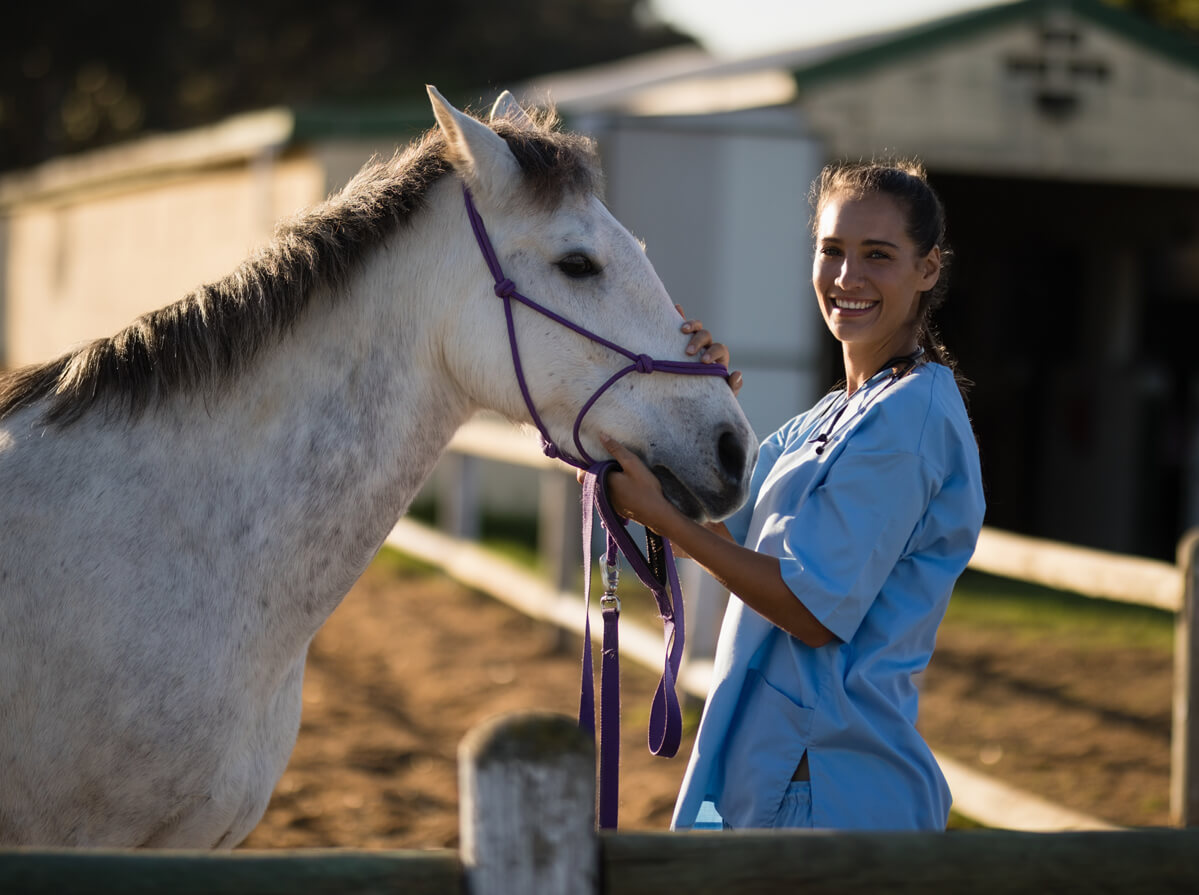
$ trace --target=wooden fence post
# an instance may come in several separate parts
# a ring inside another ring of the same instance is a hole
[[[579,729],[575,720],[558,713],[530,712],[502,716],[471,730],[459,748],[460,806],[460,851],[471,895],[593,895],[598,891],[598,843],[595,831],[595,753],[593,741]]]
[[[538,543],[540,554],[546,565],[547,575],[553,587],[560,591],[575,590],[582,562],[582,549],[581,545],[582,521],[579,486],[569,475],[555,469],[540,471],[539,478]]]
[[[1176,616],[1175,637],[1175,670],[1171,760],[1170,808],[1172,823],[1181,826],[1199,826],[1199,529],[1191,529],[1179,543],[1177,563],[1182,574],[1183,586],[1182,603]]]
[[[711,660],[714,656],[719,633],[727,603],[728,591],[703,570],[699,564],[689,559],[680,559],[678,563],[680,582],[685,598],[686,627],[685,660]]]
[[[476,457],[448,450],[441,458],[436,485],[436,526],[446,533],[457,537],[472,540],[479,538],[480,522],[478,473],[479,461]]]

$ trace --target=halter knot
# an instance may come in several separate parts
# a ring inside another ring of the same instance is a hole
[[[494,291],[498,298],[509,298],[515,293],[516,287],[513,281],[505,277],[495,284]]]
[[[542,441],[542,448],[544,455],[551,459],[561,459],[561,454],[558,448],[553,442],[543,438]]]
[[[638,373],[647,374],[654,372],[654,361],[649,355],[641,354],[637,358],[635,368]]]

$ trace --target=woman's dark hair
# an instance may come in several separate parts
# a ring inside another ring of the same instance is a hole
[[[907,234],[913,241],[920,256],[926,255],[935,247],[940,248],[941,270],[937,283],[929,290],[921,293],[917,313],[918,343],[924,350],[928,359],[953,369],[960,388],[968,384],[957,372],[955,362],[942,342],[932,320],[932,314],[945,302],[951,253],[945,237],[945,213],[941,200],[929,184],[922,163],[905,159],[880,162],[838,162],[827,165],[812,185],[809,198],[813,210],[812,231],[815,236],[820,215],[827,202],[840,197],[858,198],[878,194],[892,198],[905,215]]]

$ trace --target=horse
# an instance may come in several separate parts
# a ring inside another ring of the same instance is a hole
[[[389,159],[373,158],[338,194],[279,225],[273,238],[225,277],[54,360],[0,376],[0,845],[232,849],[257,825],[294,746],[300,722],[302,677],[309,644],[403,515],[457,428],[481,408],[529,425],[532,405],[554,441],[567,445],[580,407],[625,361],[607,347],[518,304],[510,321],[523,356],[523,384],[516,383],[497,288],[472,235],[462,197],[466,187],[508,276],[553,312],[646,356],[687,360],[680,318],[641,245],[604,206],[594,142],[562,128],[552,110],[525,110],[505,91],[485,119],[457,110],[430,86],[435,126]],[[600,432],[632,446],[658,474],[670,499],[696,519],[721,519],[744,501],[757,444],[735,398],[721,377],[657,375],[623,377],[579,418],[578,445],[601,457]]]

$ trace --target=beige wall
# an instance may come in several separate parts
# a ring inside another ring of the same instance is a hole
[[[325,172],[306,154],[276,158],[266,155],[250,163],[164,176],[134,185],[56,197],[51,201],[32,200],[11,207],[7,223],[7,248],[0,299],[6,311],[0,331],[5,346],[0,358],[8,368],[49,359],[82,342],[111,334],[140,314],[176,301],[198,285],[223,277],[271,234],[275,221],[325,197]]]
[[[1199,185],[1199,72],[1080,18],[1065,16],[1055,26],[1075,32],[1079,41],[1072,47],[1045,41],[1036,22],[1026,21],[1005,26],[807,89],[801,105],[835,157],[870,157],[882,152],[919,155],[933,169],[1000,176],[1026,176],[1136,184]],[[1039,112],[1034,95],[1045,84],[1074,91],[1078,100],[1074,113],[1055,118]],[[1012,60],[1045,60],[1048,70],[1044,76],[1011,70]],[[1069,68],[1098,63],[1107,69],[1105,78],[1070,75]]]

